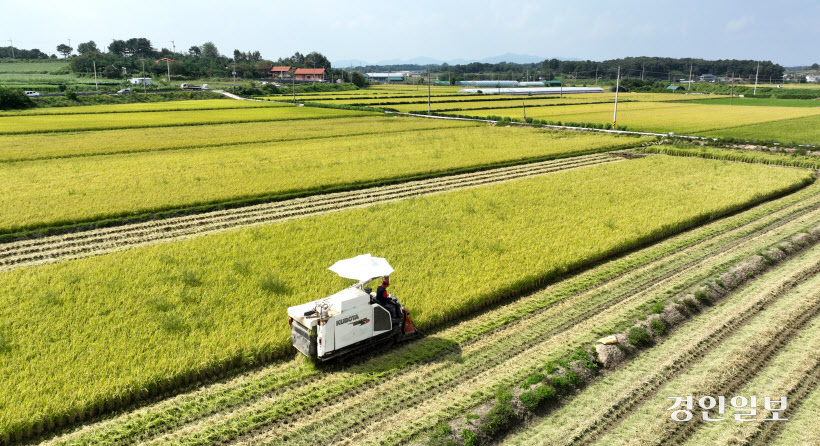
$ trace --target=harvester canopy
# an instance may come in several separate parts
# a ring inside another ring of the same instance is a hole
[[[387,276],[394,271],[385,258],[373,257],[369,253],[351,258],[338,261],[328,269],[345,278],[361,281],[366,281],[381,276]]]

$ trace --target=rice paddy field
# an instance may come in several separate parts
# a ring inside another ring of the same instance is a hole
[[[287,93],[260,101],[208,100],[41,109],[0,115],[0,359],[0,444],[593,444],[816,444],[820,433],[810,421],[818,405],[818,316],[820,309],[820,188],[814,151],[781,147],[820,141],[820,111],[801,100],[745,100],[677,94],[620,93],[618,123],[634,130],[725,138],[707,147],[662,138],[362,111],[343,107],[382,107],[408,112],[426,108],[426,86],[389,85],[360,90],[298,95],[299,107]],[[323,363],[305,358],[291,347],[286,308],[338,292],[353,283],[326,270],[335,261],[367,253],[388,259],[393,268],[390,291],[401,299],[422,335],[402,343]],[[462,96],[456,87],[434,87],[431,105],[442,114],[524,117],[546,121],[605,123],[611,121],[614,93],[539,97]],[[694,396],[694,418],[682,423],[670,419],[670,396]],[[734,422],[733,396],[755,397],[758,410],[749,422]],[[726,396],[726,411],[704,409],[720,422],[703,421],[697,403],[706,396]],[[787,422],[770,421],[774,412],[763,397],[788,397]],[[766,141],[771,149],[749,150],[747,141]],[[595,342],[606,335],[615,335],[616,346]]]

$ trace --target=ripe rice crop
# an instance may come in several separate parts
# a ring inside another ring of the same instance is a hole
[[[635,138],[587,134],[550,132],[534,129],[497,128],[484,126],[424,131],[238,145],[16,162],[0,163],[0,182],[7,186],[0,202],[0,232],[92,220],[209,203],[266,199],[407,178],[418,178],[495,165],[556,158],[631,147],[639,143]]]
[[[744,125],[738,125],[715,130],[695,133],[704,136],[734,138],[742,140],[761,141],[766,142],[777,141],[786,144],[805,144],[820,145],[820,116],[808,116],[810,117],[797,118],[778,121]]]
[[[477,126],[482,124],[473,122],[450,120],[420,120],[375,115],[375,116],[348,118],[343,117],[321,121],[321,126],[312,120],[277,121],[197,126],[170,127],[91,131],[81,132],[8,135],[0,137],[0,162],[120,153],[157,151],[186,148],[235,145],[259,142],[290,141],[356,135],[383,134],[407,131],[419,131]]]
[[[652,157],[400,202],[116,253],[109,255],[13,271],[0,276],[0,293],[8,298],[0,309],[0,327],[8,347],[0,355],[0,392],[5,398],[0,414],[0,436],[55,417],[79,418],[189,380],[209,371],[289,353],[285,307],[324,296],[351,284],[324,269],[336,260],[367,252],[386,256],[395,268],[394,291],[411,311],[418,326],[425,329],[470,312],[586,264],[683,229],[811,181],[811,171],[687,158]]]
[[[629,130],[664,133],[671,132],[684,134],[705,133],[716,136],[724,136],[722,129],[731,127],[820,115],[820,109],[776,107],[739,107],[715,105],[663,103],[635,103],[631,102],[618,105],[618,125],[625,125]],[[587,105],[552,107],[539,107],[526,110],[527,118],[544,119],[555,121],[612,123],[614,104],[593,104]],[[522,119],[524,114],[521,109],[490,109],[471,114],[483,116],[498,115]]]
[[[200,100],[156,102],[104,105],[93,105],[70,107],[59,107],[37,108],[18,111],[10,111],[0,112],[0,117],[10,116],[49,115],[69,115],[115,113],[151,112],[164,111],[207,110],[252,108],[265,107],[286,107],[286,104],[260,101],[240,101],[224,99],[202,99]],[[0,123],[5,122],[0,118]]]
[[[323,109],[282,105],[278,106],[219,110],[198,110],[140,113],[114,113],[93,117],[81,114],[76,114],[53,116],[8,116],[0,117],[0,134],[20,134],[132,128],[145,128],[247,122],[330,118],[335,117],[368,115],[373,113],[342,110]]]
[[[679,156],[693,156],[702,158],[778,165],[811,168],[816,169],[820,168],[820,157],[813,155],[804,156],[791,154],[752,150],[730,149],[707,147],[656,145],[640,149],[645,152]]]
[[[768,106],[791,107],[802,107],[815,108],[820,107],[817,100],[795,99],[758,98],[749,97],[741,98],[735,97],[731,101],[734,105],[745,106]],[[723,97],[718,99],[700,99],[691,102],[709,105],[730,105],[731,98]]]

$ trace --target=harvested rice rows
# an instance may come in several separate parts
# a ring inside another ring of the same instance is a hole
[[[795,287],[810,279],[816,282],[820,271],[820,247],[816,247],[755,280],[749,286],[733,294],[674,332],[668,339],[587,388],[563,407],[550,414],[542,421],[508,439],[511,444],[584,444],[600,438],[601,434],[618,426],[621,421],[651,396],[660,395],[659,388],[668,381],[685,372],[697,361],[714,350],[775,302],[782,306],[789,302],[788,297]],[[664,407],[652,414],[669,418]]]
[[[350,367],[322,372],[309,370],[297,360],[150,406],[54,440],[58,442],[129,442],[135,439],[192,444],[225,441],[255,442],[263,440],[305,442],[314,438],[334,441],[403,443],[418,437],[435,424],[461,414],[491,397],[493,385],[514,383],[540,363],[566,353],[572,347],[590,341],[596,330],[629,318],[630,312],[644,303],[702,279],[716,269],[778,240],[787,234],[820,222],[816,208],[818,196],[802,191],[803,201],[791,196],[673,238],[553,286],[540,293],[463,322],[381,356]],[[294,367],[285,378],[277,378],[276,373]],[[616,270],[638,260],[645,259],[624,270]]]
[[[809,376],[806,380],[813,388],[810,393],[806,394],[802,393],[797,394],[802,397],[801,403],[794,411],[790,411],[789,416],[789,423],[785,426],[780,426],[780,431],[771,436],[761,435],[761,439],[768,440],[773,446],[788,446],[800,444],[811,445],[820,444],[820,424],[818,424],[816,418],[818,413],[820,413],[820,388],[817,378]],[[765,444],[759,441],[755,438],[753,444]]]
[[[598,440],[595,444],[680,444],[703,422],[694,417],[690,422],[682,423],[673,421],[666,410],[669,396],[680,396],[693,395],[696,400],[703,396],[733,396],[737,394],[743,382],[755,375],[762,367],[770,363],[788,342],[804,329],[814,324],[813,320],[820,309],[820,275],[816,275],[783,298],[778,300],[757,318],[698,361],[694,362],[684,374],[669,381],[637,408],[612,431]],[[718,417],[715,410],[711,416]]]
[[[231,229],[254,226],[279,221],[305,217],[405,199],[416,196],[490,184],[623,160],[621,157],[605,154],[595,154],[564,159],[500,168],[474,173],[462,174],[353,191],[327,194],[206,213],[68,234],[0,244],[0,271],[29,266],[108,253],[140,246],[199,236]]]
[[[820,330],[820,318],[815,317],[813,321],[799,333],[794,340],[789,342],[777,356],[763,369],[733,394],[745,396],[758,396],[758,414],[750,418],[756,421],[735,423],[701,423],[699,429],[684,443],[689,445],[708,444],[727,444],[732,441],[759,444],[769,444],[778,431],[785,428],[784,422],[765,422],[764,418],[772,418],[772,411],[766,410],[762,396],[771,396],[778,400],[780,396],[787,397],[788,404],[782,418],[788,418],[804,407],[809,393],[818,388],[818,379],[820,375],[820,360],[814,352],[820,351],[820,339],[817,335]],[[730,404],[726,409],[725,419],[732,420],[737,413]]]

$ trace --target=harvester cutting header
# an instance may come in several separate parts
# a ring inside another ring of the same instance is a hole
[[[326,360],[377,344],[404,341],[418,334],[409,317],[406,309],[401,305],[396,297],[388,293],[389,276],[394,270],[385,259],[367,254],[339,261],[328,269],[342,277],[360,281],[350,287],[330,296],[300,305],[288,308],[289,324],[291,328],[291,344],[306,356]],[[367,285],[377,279],[382,281],[375,293]]]

